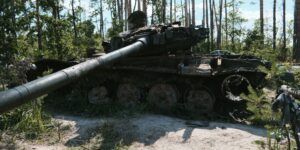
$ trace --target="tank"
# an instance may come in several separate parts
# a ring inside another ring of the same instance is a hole
[[[147,102],[156,109],[169,111],[176,105],[182,105],[188,111],[202,114],[212,112],[215,104],[217,100],[226,98],[232,100],[237,101],[241,100],[240,94],[247,91],[248,86],[258,87],[262,82],[266,74],[259,70],[259,66],[269,67],[267,63],[258,58],[251,56],[227,55],[204,55],[200,56],[193,52],[192,47],[205,40],[208,36],[209,30],[201,26],[181,27],[179,22],[168,25],[154,25],[147,27],[139,27],[111,39],[111,42],[103,42],[106,54],[96,54],[82,62],[65,62],[53,60],[41,60],[36,63],[37,69],[28,73],[30,78],[35,77],[47,69],[51,69],[57,72],[6,91],[0,92],[0,112],[4,112],[20,105],[27,101],[55,90],[80,79],[84,78],[87,95],[88,101],[93,104],[104,104],[115,101],[129,107],[138,103]],[[61,68],[67,68],[60,71]]]

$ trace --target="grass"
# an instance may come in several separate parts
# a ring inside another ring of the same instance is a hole
[[[170,112],[162,112],[158,111],[147,103],[142,103],[132,108],[127,108],[120,104],[113,102],[102,105],[96,105],[88,103],[86,90],[81,87],[77,86],[70,91],[57,91],[50,94],[47,97],[41,98],[24,106],[6,114],[0,116],[0,131],[10,130],[16,134],[21,133],[25,138],[30,140],[37,139],[42,136],[47,136],[51,139],[51,143],[61,142],[64,132],[70,130],[70,126],[62,126],[60,123],[51,121],[51,117],[44,112],[42,108],[46,108],[52,112],[59,113],[69,113],[77,115],[92,116],[99,116],[124,118],[138,114],[151,112],[162,113],[186,119],[209,119],[213,120],[217,117],[202,117],[196,116],[189,112],[187,112],[183,106],[179,104],[172,108]],[[253,124],[262,126],[267,125],[273,125],[274,122],[272,118],[273,114],[270,107],[270,101],[267,96],[263,91],[249,87],[250,95],[242,95],[248,102],[247,106],[249,111],[253,112],[253,115],[247,119]],[[114,124],[107,122],[96,130],[96,136],[89,143],[91,144],[84,144],[77,149],[92,149],[96,148],[107,149],[127,149],[127,143],[125,138],[115,128]],[[267,142],[263,141],[254,141],[262,148],[276,149],[280,143],[276,139],[275,129],[271,128],[267,128],[269,132],[269,138],[267,138]],[[278,120],[278,114],[274,117]],[[225,122],[229,122],[226,118]]]
[[[37,139],[42,133],[49,132],[47,131],[51,129],[50,123],[51,125],[51,120],[50,116],[45,113],[42,109],[42,104],[43,98],[40,98],[35,101],[30,102],[22,106],[4,114],[0,115],[0,132],[4,132],[9,131],[9,132],[17,134],[18,136],[22,136],[26,139]]]

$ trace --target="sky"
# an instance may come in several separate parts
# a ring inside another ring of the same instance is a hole
[[[253,28],[254,23],[257,18],[258,20],[260,15],[259,10],[259,0],[241,0],[243,3],[240,7],[241,16],[249,21],[243,24],[243,28],[249,29]],[[273,10],[273,0],[264,0],[264,15],[266,26],[267,27],[268,27],[272,26]],[[86,13],[82,14],[83,19],[89,19],[89,17],[92,11],[93,11],[90,7],[90,0],[81,0],[75,4],[79,5],[84,8],[85,12]],[[294,6],[295,0],[286,0],[286,16],[287,22],[294,19],[293,18],[294,10]],[[202,11],[203,5],[202,0],[195,0],[196,6],[195,12],[196,14],[196,24],[198,25],[202,23]],[[282,26],[282,0],[277,0],[277,24],[279,28]],[[107,25],[106,27],[106,31],[110,26],[110,22],[111,22],[109,10],[106,8],[104,11],[104,17]],[[71,9],[70,2],[72,0],[65,0],[64,4],[63,5],[67,8]],[[151,14],[152,9],[148,7],[148,14]],[[180,4],[181,0],[176,0],[176,4]],[[218,0],[216,0],[216,4],[218,7]],[[177,10],[178,14],[179,16],[180,10]],[[107,7],[106,5],[103,7]],[[96,28],[100,28],[98,27],[96,26]]]

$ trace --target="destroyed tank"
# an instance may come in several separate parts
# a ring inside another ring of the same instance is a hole
[[[201,56],[193,53],[192,47],[205,40],[209,35],[209,30],[201,26],[180,27],[180,23],[176,23],[169,25],[155,25],[148,27],[142,27],[111,39],[110,43],[103,43],[106,54],[97,54],[81,63],[73,62],[64,62],[53,60],[43,60],[36,62],[37,69],[30,74],[38,75],[47,69],[51,69],[57,72],[6,91],[0,92],[0,113],[18,106],[27,101],[60,88],[75,81],[84,78],[87,93],[87,98],[90,103],[102,105],[114,101],[127,106],[131,106],[143,102],[147,102],[159,110],[170,110],[176,105],[182,105],[188,111],[200,113],[207,113],[212,112],[217,99],[221,100],[225,98],[232,100],[240,100],[239,95],[243,92],[247,92],[248,84],[257,87],[262,83],[266,74],[259,69],[259,66],[263,66],[268,67],[268,64],[260,59],[250,56],[238,56],[207,55]],[[63,68],[67,68],[60,71],[59,70]]]
[[[158,110],[170,111],[175,105],[180,105],[188,111],[194,113],[208,113],[212,112],[217,100],[226,100],[241,101],[240,94],[248,92],[248,86],[250,85],[255,88],[260,86],[263,82],[266,74],[259,70],[259,66],[269,67],[268,63],[258,58],[252,56],[232,55],[198,55],[191,50],[191,48],[208,37],[208,29],[201,26],[181,27],[177,25],[170,25],[168,26],[154,26],[140,29],[126,37],[117,37],[112,39],[110,45],[105,49],[107,53],[112,52],[124,46],[129,45],[137,39],[144,36],[153,35],[151,39],[151,44],[146,50],[118,60],[111,64],[100,68],[90,75],[89,79],[92,86],[89,88],[88,99],[92,104],[104,104],[114,100],[125,106],[131,106],[145,101]],[[98,78],[96,83],[94,78]]]

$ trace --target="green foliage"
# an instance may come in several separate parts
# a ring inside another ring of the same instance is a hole
[[[250,122],[253,122],[254,124],[258,124],[270,122],[271,120],[272,112],[271,107],[270,100],[268,100],[266,95],[262,90],[258,90],[253,88],[250,86],[248,87],[249,93],[248,95],[242,94],[241,93],[241,97],[247,101],[247,110],[248,110],[254,114],[252,115],[248,118]]]
[[[42,100],[41,98],[37,100],[29,103],[21,107],[14,109],[14,110],[1,115],[0,116],[0,131],[4,130],[8,130],[7,129],[11,131],[21,133],[25,133],[26,138],[36,138],[42,133],[46,131],[50,127],[46,125],[49,125],[51,121],[49,117],[50,116],[45,115],[45,114],[42,109]]]

